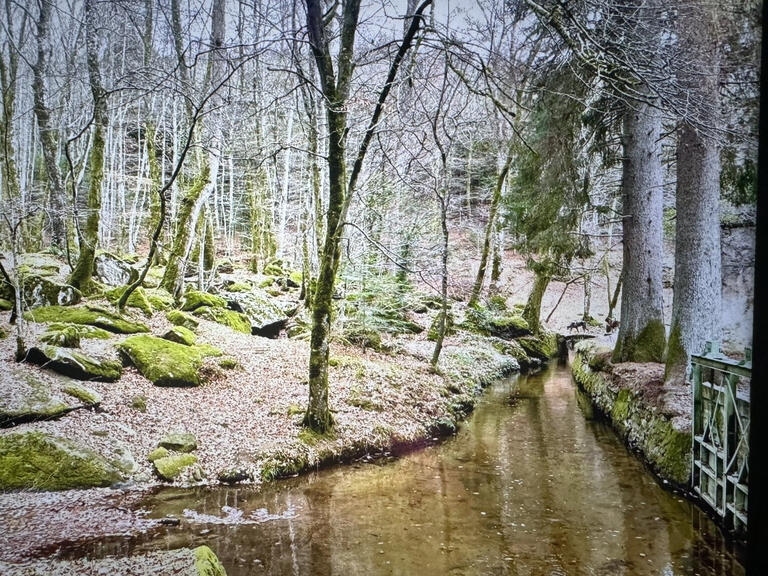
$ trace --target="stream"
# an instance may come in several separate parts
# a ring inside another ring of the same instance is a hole
[[[150,517],[178,516],[182,523],[142,535],[74,545],[60,551],[60,557],[123,555],[153,550],[207,544],[216,552],[230,576],[261,574],[299,575],[396,574],[424,576],[454,574],[568,575],[744,575],[740,558],[707,515],[678,495],[665,491],[604,422],[586,419],[568,368],[564,363],[533,375],[516,375],[490,386],[456,437],[393,459],[382,459],[331,468],[257,489],[243,488],[160,489],[142,502]]]

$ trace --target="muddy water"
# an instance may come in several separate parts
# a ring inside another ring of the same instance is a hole
[[[396,574],[424,576],[454,574],[566,575],[740,575],[745,572],[712,522],[686,502],[663,490],[604,424],[586,419],[565,365],[534,375],[513,377],[490,388],[458,436],[390,462],[363,463],[331,469],[255,491],[246,489],[163,490],[144,501],[152,516],[174,514],[182,519],[181,525],[129,540],[115,540],[64,552],[63,556],[128,554],[146,550],[209,544],[222,560],[230,576],[257,574],[305,574],[309,575]]]

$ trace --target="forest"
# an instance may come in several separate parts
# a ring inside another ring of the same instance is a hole
[[[0,491],[0,565],[3,574],[511,573],[744,574],[743,559],[731,544],[744,536],[747,506],[749,405],[754,287],[761,10],[758,0],[453,0],[3,0],[0,37]],[[608,506],[625,514],[616,529],[609,514],[592,518],[591,504],[568,504],[567,487],[583,495],[602,489]],[[587,519],[607,534],[588,552],[578,526]],[[543,502],[530,519],[525,502]],[[710,469],[705,452],[724,462]],[[370,519],[353,513],[367,503]]]

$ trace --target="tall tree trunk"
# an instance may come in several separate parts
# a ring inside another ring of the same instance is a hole
[[[624,115],[622,192],[623,204],[623,255],[624,277],[621,305],[621,323],[613,358],[615,362],[660,362],[663,358],[666,338],[663,320],[662,263],[663,171],[661,161],[661,111],[645,103],[634,102]]]
[[[502,198],[507,175],[510,168],[513,156],[513,147],[510,145],[507,152],[505,160],[500,166],[497,176],[497,181],[493,192],[488,219],[486,225],[480,263],[469,301],[469,306],[473,306],[477,305],[484,282],[490,250],[493,231],[495,226],[498,209]]]
[[[340,244],[345,216],[366,154],[401,62],[409,49],[419,27],[423,11],[432,0],[425,0],[419,8],[390,67],[387,79],[379,94],[376,106],[357,153],[351,173],[347,182],[345,150],[347,125],[346,108],[354,65],[354,45],[361,0],[348,0],[343,3],[338,57],[335,65],[330,50],[330,40],[322,3],[318,0],[305,0],[308,35],[317,67],[326,107],[326,120],[328,128],[328,147],[327,151],[329,192],[325,239],[316,290],[313,298],[312,327],[310,341],[309,382],[309,401],[303,424],[320,433],[332,428],[333,422],[328,402],[328,365],[333,291],[341,255]]]
[[[88,213],[84,230],[80,228],[79,241],[79,257],[69,278],[69,283],[84,293],[90,293],[93,289],[92,277],[96,247],[98,240],[99,222],[101,206],[101,189],[104,172],[104,152],[105,146],[104,133],[107,127],[107,109],[106,94],[102,86],[99,61],[98,39],[96,35],[97,19],[95,0],[86,0],[85,5],[87,60],[90,87],[93,99],[93,112],[94,132],[88,161],[89,171],[89,188],[87,202]]]
[[[586,322],[590,321],[592,319],[591,314],[592,282],[590,273],[585,273],[583,280],[583,309],[582,320]]]
[[[441,227],[442,235],[441,258],[441,309],[439,314],[436,339],[431,360],[431,365],[434,369],[437,367],[448,325],[448,253],[449,231],[447,223],[448,197],[449,192],[447,187],[440,196],[441,208]],[[446,173],[445,168],[442,172]]]
[[[36,116],[39,132],[50,197],[50,209],[48,213],[51,230],[51,246],[59,250],[64,250],[66,243],[65,194],[60,170],[57,161],[57,137],[55,129],[51,126],[50,111],[47,105],[45,78],[48,71],[47,56],[49,37],[49,27],[52,2],[44,1],[40,3],[40,9],[37,25],[37,59],[33,67],[33,83],[34,111]]]
[[[541,323],[540,321],[542,300],[550,281],[550,277],[548,273],[538,270],[534,270],[535,274],[534,283],[522,314],[523,318],[525,319],[534,335],[538,335],[541,330]]]
[[[679,129],[676,159],[677,164],[675,269],[672,317],[666,362],[666,380],[674,384],[684,385],[690,354],[702,352],[705,341],[717,338],[720,326],[721,302],[721,257],[719,208],[720,186],[720,149],[714,136],[703,134],[696,126],[684,121]],[[680,11],[680,39],[686,57],[686,69],[679,74],[681,83],[701,102],[697,117],[700,121],[717,126],[719,113],[719,65],[717,53],[717,28],[716,8],[706,8],[692,13],[689,6]]]

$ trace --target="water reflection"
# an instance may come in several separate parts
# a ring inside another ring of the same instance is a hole
[[[130,540],[71,549],[63,555],[126,553],[207,543],[219,554],[230,576],[253,574],[383,574],[415,574],[422,576],[451,574],[548,575],[740,575],[745,572],[712,522],[687,503],[662,490],[603,423],[584,418],[567,367],[557,367],[537,375],[513,377],[492,387],[456,438],[388,463],[380,462],[341,467],[284,482],[261,491],[227,488],[208,490],[162,490],[144,502],[152,516],[176,515],[183,518],[182,525]]]

